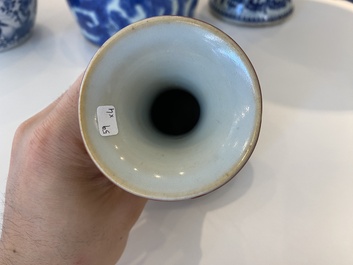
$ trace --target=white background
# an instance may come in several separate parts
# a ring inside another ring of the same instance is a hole
[[[253,155],[240,173],[224,187],[202,198],[179,202],[149,202],[131,235],[126,251],[119,264],[146,264],[255,265],[295,265],[302,264],[338,265],[353,264],[353,5],[347,2],[330,0],[308,1],[294,0],[295,11],[292,17],[283,24],[271,27],[259,28],[239,27],[221,22],[209,14],[206,0],[200,0],[196,16],[220,28],[233,37],[249,56],[258,74],[262,87],[264,104],[263,123],[260,139]],[[86,66],[97,48],[82,37],[65,1],[39,1],[37,20],[33,36],[21,46],[0,54],[0,189],[3,201],[10,156],[11,143],[15,130],[20,123],[43,108],[65,91]]]

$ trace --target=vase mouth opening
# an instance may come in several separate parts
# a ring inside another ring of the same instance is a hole
[[[172,85],[161,88],[152,99],[152,100],[148,110],[149,116],[149,121],[157,132],[169,137],[182,137],[192,132],[198,125],[202,112],[200,102],[194,94],[186,88],[173,85]]]
[[[139,22],[124,29],[102,46],[87,68],[81,87],[79,110],[80,126],[85,145],[94,162],[107,177],[120,187],[134,194],[148,198],[160,200],[178,200],[197,197],[218,188],[230,180],[244,165],[249,158],[256,144],[261,124],[262,103],[259,83],[255,71],[247,57],[238,45],[226,35],[217,29],[203,22],[188,18],[174,17],[160,17]],[[97,124],[97,108],[101,106],[114,106],[115,110],[118,134],[107,137],[101,136]]]

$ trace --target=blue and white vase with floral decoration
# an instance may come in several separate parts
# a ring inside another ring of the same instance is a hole
[[[121,29],[128,25],[143,19],[150,17],[165,15],[172,15],[192,17],[197,4],[198,0],[67,0],[68,3],[79,25],[84,36],[93,43],[100,46],[109,38]]]
[[[258,26],[275,24],[281,22],[291,15],[293,11],[293,4],[292,0],[209,0],[209,5],[211,10],[213,14],[222,19],[229,22],[233,22],[239,24],[253,26]]]
[[[33,27],[35,23],[36,12],[37,8],[37,0],[0,0],[0,52],[7,50],[16,46],[22,43],[29,38]]]

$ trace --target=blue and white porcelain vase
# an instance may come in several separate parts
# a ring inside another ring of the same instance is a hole
[[[292,0],[209,0],[209,5],[212,12],[214,14],[218,17],[226,21],[244,25],[257,26],[268,25],[277,23],[281,22],[290,15],[293,11],[293,5]]]
[[[0,52],[14,47],[22,43],[27,40],[35,23],[36,12],[37,8],[37,0],[0,0]]]
[[[84,36],[90,41],[97,45],[102,45],[104,42],[118,31],[128,25],[143,19],[156,16],[167,15],[187,16],[192,17],[197,4],[198,0],[67,0],[68,3],[79,25]]]

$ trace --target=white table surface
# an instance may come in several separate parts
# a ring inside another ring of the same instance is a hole
[[[255,152],[241,172],[226,186],[202,198],[179,202],[149,202],[132,233],[126,250],[119,264],[218,265],[292,265],[305,264],[336,265],[353,264],[353,3],[336,0],[294,0],[295,11],[292,17],[282,25],[263,28],[246,28],[223,23],[209,14],[206,0],[200,0],[196,16],[220,28],[233,37],[249,56],[258,74],[262,87],[264,105],[262,130]],[[20,123],[43,108],[60,95],[85,68],[97,48],[82,37],[65,1],[49,1],[39,0],[38,14],[34,33],[30,40],[20,47],[0,54],[0,112],[2,116],[0,124],[0,190],[3,200],[10,157],[11,143],[15,130]]]

